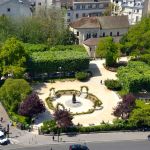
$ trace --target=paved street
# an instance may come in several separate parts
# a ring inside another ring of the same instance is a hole
[[[110,142],[95,142],[87,143],[86,144],[89,148],[91,150],[150,150],[150,141],[144,140],[140,141],[126,141]],[[10,144],[10,146],[6,146],[0,147],[1,150],[69,150],[69,146],[70,144],[63,143],[61,144],[55,144],[54,146],[54,144],[42,146],[30,147],[11,146]],[[81,143],[84,144],[85,144],[85,143]],[[18,147],[20,148],[15,148]]]

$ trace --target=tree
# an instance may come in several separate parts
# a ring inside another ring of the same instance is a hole
[[[127,50],[125,51],[130,53],[130,55],[137,56],[142,53],[146,50],[150,50],[150,37],[149,39],[150,33],[150,16],[143,18],[142,19],[142,20],[135,25],[129,29],[128,33],[125,35],[121,41],[121,42],[124,46],[124,50],[125,49]]]
[[[28,82],[22,79],[7,79],[3,85],[0,89],[0,100],[4,106],[7,111],[11,111],[16,112],[18,111],[18,107],[21,102],[22,102],[31,91],[31,88]]]
[[[73,117],[71,115],[68,111],[64,109],[65,110],[59,109],[57,109],[54,113],[54,117],[56,121],[58,126],[61,127],[65,128],[71,126],[72,125],[72,121]]]
[[[116,108],[114,108],[114,113],[113,111],[114,116],[119,117],[121,117],[123,119],[128,119],[130,113],[133,109],[135,106],[135,99],[137,99],[133,96],[134,95],[130,93],[130,94],[125,95],[123,96],[123,100],[120,102],[118,104]]]
[[[15,38],[10,38],[7,40],[6,41],[2,47],[1,51],[0,52],[0,60],[1,70],[3,75],[13,74],[15,78],[18,78],[22,76],[25,70],[25,66],[27,57],[26,53],[22,44],[22,42],[21,42]]]
[[[41,101],[36,93],[33,93],[29,95],[20,105],[18,112],[19,114],[24,116],[31,117],[31,118],[39,114],[40,113],[41,113],[45,111],[45,107],[42,101]]]
[[[114,8],[115,7],[113,3],[109,3],[108,7],[106,8],[104,12],[104,16],[111,16],[112,12]]]
[[[150,104],[144,104],[146,103],[142,100],[136,100],[136,105],[135,109],[131,112],[129,119],[129,123],[135,126],[140,127],[145,127],[150,126]]]
[[[12,20],[13,19],[4,15],[3,15],[1,16],[0,17],[0,41],[3,42],[8,38],[12,36],[14,36],[15,32],[15,25]]]
[[[100,39],[100,40],[97,47],[96,52],[96,56],[99,57],[105,57],[106,59],[106,66],[110,66],[110,67],[115,65],[118,57],[119,57],[119,50],[117,44],[114,43],[112,37],[106,37],[102,39]]]

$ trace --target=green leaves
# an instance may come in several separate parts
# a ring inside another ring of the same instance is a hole
[[[116,61],[119,56],[119,50],[118,50],[120,46],[119,44],[115,44],[113,41],[112,37],[108,37],[104,38],[100,38],[100,40],[97,47],[96,52],[96,57],[102,57],[100,58],[105,57],[106,59],[106,66],[110,66],[110,67],[114,65],[115,65]]]
[[[144,18],[141,20],[142,21],[138,23],[129,29],[128,34],[123,37],[122,42],[123,43],[126,50],[126,51],[130,51],[132,56],[137,56],[141,53],[147,49],[150,49],[150,37],[149,39],[150,33],[150,17],[146,17],[148,18]]]
[[[1,51],[0,52],[0,61],[2,74],[5,75],[11,73],[13,73],[14,77],[16,77],[17,78],[22,76],[24,71],[25,71],[25,66],[27,55],[24,49],[22,42],[21,42],[14,38],[11,38],[7,40],[6,41],[2,47]]]
[[[38,73],[45,72],[55,72],[60,71],[59,69],[60,66],[62,69],[61,71],[74,71],[87,69],[89,66],[89,58],[86,51],[85,51],[84,47],[78,46],[55,46],[57,47],[52,47],[49,51],[32,53],[31,55],[31,59],[28,63],[28,67],[29,67],[31,71],[36,72],[40,72]]]
[[[135,62],[131,62],[133,61],[129,62],[127,67],[120,67],[117,72],[117,77],[118,75],[119,80],[121,83],[124,90],[128,92],[138,92],[143,89],[148,90],[146,91],[150,91],[150,67],[146,64],[142,62],[134,61]]]

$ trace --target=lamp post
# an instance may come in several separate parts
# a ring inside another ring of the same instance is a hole
[[[61,79],[61,74],[62,68],[61,66],[58,68],[60,73],[60,77]]]

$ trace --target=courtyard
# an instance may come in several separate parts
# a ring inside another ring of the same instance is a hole
[[[102,103],[102,109],[97,110],[90,114],[76,115],[74,116],[73,121],[74,124],[81,124],[84,126],[94,125],[98,125],[102,122],[107,122],[111,123],[115,117],[112,115],[113,109],[121,99],[120,99],[116,93],[112,91],[107,89],[104,84],[104,80],[109,79],[116,79],[116,74],[115,72],[111,72],[105,69],[103,65],[104,64],[104,60],[94,60],[90,62],[90,69],[93,73],[93,76],[89,81],[85,82],[81,82],[76,80],[72,81],[57,81],[54,83],[40,83],[34,86],[34,90],[38,93],[39,97],[43,100],[46,106],[47,110],[48,111],[41,116],[43,117],[39,117],[37,121],[39,126],[45,119],[50,118],[51,118],[50,114],[54,113],[52,112],[54,111],[50,110],[45,102],[45,100],[49,95],[49,91],[51,88],[55,88],[57,92],[57,90],[68,90],[72,89],[80,91],[80,87],[83,86],[87,86],[89,89],[88,93],[91,93],[100,99]],[[64,107],[73,112],[79,112],[88,110],[91,106],[92,105],[90,101],[83,102],[84,100],[79,99],[84,103],[80,106],[75,108],[70,108],[68,103],[66,106],[65,102],[69,100],[71,101],[71,96],[69,97],[64,96],[62,99],[62,97],[58,99],[54,102],[55,107],[57,102],[62,103],[63,103]],[[122,58],[121,60],[126,61],[126,58]],[[101,81],[102,79],[102,84],[100,83]]]

